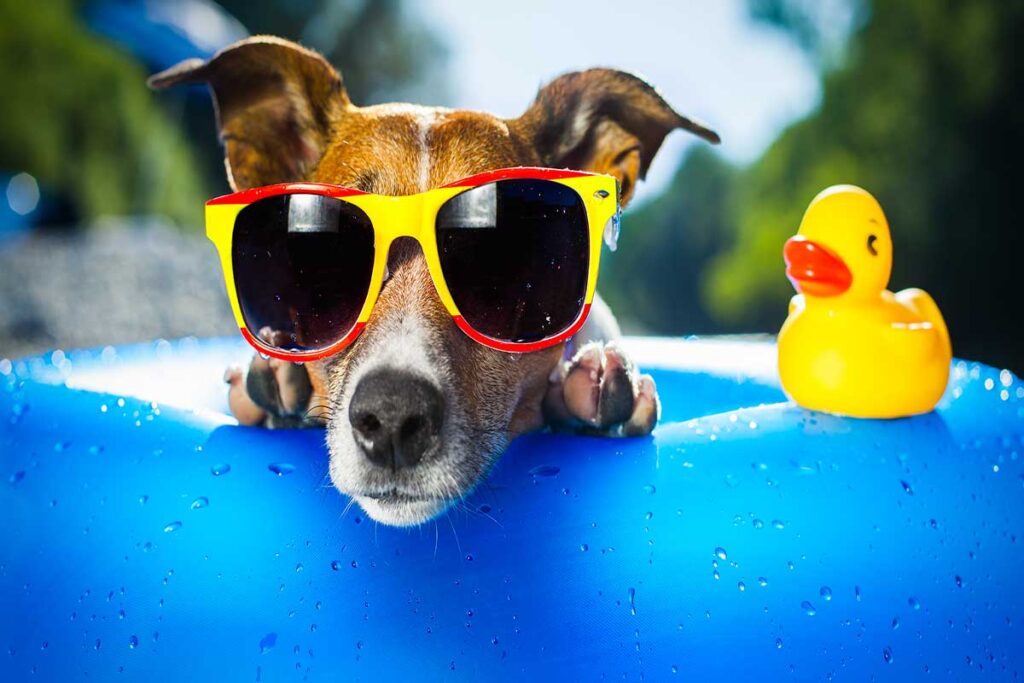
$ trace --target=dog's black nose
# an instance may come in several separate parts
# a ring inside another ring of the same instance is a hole
[[[438,443],[444,416],[444,401],[440,390],[423,377],[404,371],[385,369],[371,372],[362,378],[356,387],[349,408],[349,416],[355,439],[369,460],[378,465],[395,469],[414,466]]]

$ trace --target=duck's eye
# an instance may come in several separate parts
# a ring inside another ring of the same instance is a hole
[[[867,248],[872,255],[877,256],[878,252],[875,246],[875,243],[877,239],[877,235],[872,234],[868,236],[867,244]]]

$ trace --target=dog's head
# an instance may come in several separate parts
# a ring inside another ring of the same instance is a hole
[[[620,203],[626,204],[668,132],[682,127],[717,142],[713,132],[676,113],[645,81],[620,71],[597,69],[564,75],[543,88],[522,116],[508,120],[484,113],[400,104],[357,107],[348,98],[340,75],[320,55],[278,38],[256,37],[226,49],[207,62],[192,59],[154,78],[157,88],[181,82],[207,82],[213,92],[230,182],[235,189],[302,180],[336,184],[384,195],[411,195],[484,171],[517,166],[565,167],[614,175],[620,183]],[[541,405],[552,372],[564,352],[561,346],[526,354],[505,353],[479,345],[459,330],[438,298],[417,243],[398,240],[389,254],[389,275],[365,331],[341,353],[309,368],[315,391],[326,406],[331,479],[339,490],[355,498],[373,519],[392,524],[415,524],[429,519],[469,492],[513,436],[543,425]],[[397,457],[391,444],[401,444]]]

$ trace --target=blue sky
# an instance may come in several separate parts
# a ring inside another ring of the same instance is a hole
[[[451,101],[439,104],[490,111],[506,117],[520,114],[541,84],[563,72],[596,66],[618,67],[639,74],[655,86],[678,111],[705,121],[722,135],[721,153],[736,162],[747,162],[757,157],[785,126],[806,114],[819,100],[819,83],[812,64],[782,33],[749,21],[743,0],[718,0],[666,2],[627,0],[601,0],[562,2],[531,0],[497,3],[468,0],[420,0],[415,9],[444,36],[450,49]],[[638,199],[652,196],[670,180],[685,149],[695,139],[678,131],[668,138],[638,194]]]

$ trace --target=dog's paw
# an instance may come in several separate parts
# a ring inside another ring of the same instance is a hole
[[[256,354],[252,360],[247,371],[237,368],[230,368],[225,372],[224,379],[229,386],[229,408],[241,425],[261,425],[273,428],[288,428],[317,424],[316,410],[312,408],[313,388],[306,366],[272,358],[268,359]],[[275,333],[267,328],[260,332],[261,337],[270,342]]]
[[[648,435],[656,424],[660,410],[655,384],[651,375],[641,375],[623,349],[615,342],[604,343],[592,342],[581,347],[571,360],[563,362],[553,375],[544,402],[545,416],[552,427],[628,436]]]

